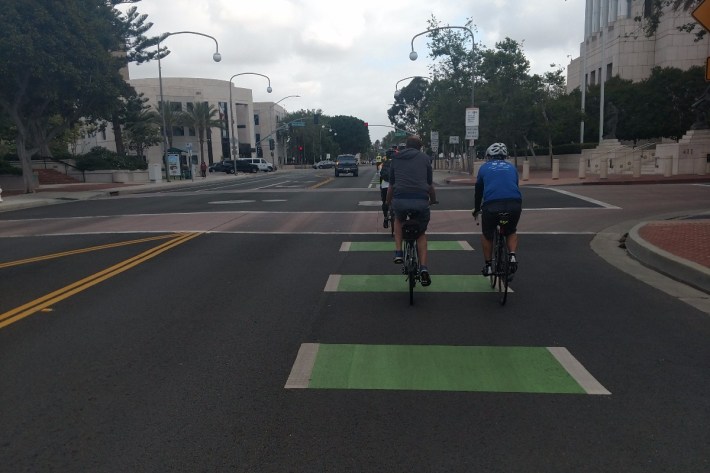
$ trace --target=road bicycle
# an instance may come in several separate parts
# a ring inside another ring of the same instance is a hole
[[[389,221],[389,227],[391,231],[391,237],[394,237],[394,225],[395,217],[394,212],[391,206],[391,204],[389,208],[388,207],[388,212],[387,217]]]
[[[497,221],[493,236],[492,244],[491,267],[491,273],[489,277],[491,288],[495,290],[497,287],[498,298],[500,305],[505,305],[507,298],[509,282],[511,277],[510,269],[509,252],[505,230],[510,214],[507,212],[499,212],[496,217]],[[473,214],[476,220],[478,226],[477,214]]]

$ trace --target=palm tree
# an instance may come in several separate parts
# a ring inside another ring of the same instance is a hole
[[[180,126],[179,121],[182,112],[176,110],[171,106],[171,102],[167,101],[164,103],[159,103],[158,112],[165,124],[165,135],[167,136],[168,144],[168,148],[172,148],[173,144],[173,127]]]
[[[193,128],[197,131],[200,147],[200,162],[204,161],[204,155],[203,150],[204,142],[208,134],[211,133],[211,127],[222,127],[222,121],[218,119],[218,109],[213,105],[208,104],[208,102],[195,102],[188,105],[186,112],[181,113],[179,120],[181,125]],[[213,164],[211,159],[209,164]]]

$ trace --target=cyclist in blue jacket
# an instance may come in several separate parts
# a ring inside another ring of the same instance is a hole
[[[505,143],[494,143],[487,148],[485,156],[488,161],[480,167],[475,187],[475,201],[473,214],[475,218],[482,212],[482,231],[481,240],[485,265],[482,271],[483,276],[488,276],[492,274],[491,262],[494,230],[498,223],[498,214],[505,211],[509,214],[508,223],[504,226],[509,251],[510,273],[514,273],[517,269],[517,261],[516,252],[518,244],[517,226],[522,210],[522,196],[519,188],[517,168],[507,161],[508,153]]]

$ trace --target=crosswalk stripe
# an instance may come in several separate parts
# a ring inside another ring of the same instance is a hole
[[[528,393],[551,394],[611,394],[563,347],[481,346],[337,344],[304,343],[300,347],[289,377],[285,385],[285,389],[350,389]]]
[[[353,275],[331,274],[328,279],[323,292],[408,292],[409,288],[404,275]],[[417,285],[416,292],[443,293],[468,293],[495,292],[491,289],[488,278],[480,275],[444,275],[432,274],[432,285],[427,287]],[[512,293],[514,291],[509,287],[508,292]]]
[[[340,249],[341,252],[356,251],[394,251],[394,244],[390,241],[372,241],[370,242],[342,242]],[[466,241],[462,240],[463,241],[428,241],[427,246],[429,251],[474,251],[473,247]]]

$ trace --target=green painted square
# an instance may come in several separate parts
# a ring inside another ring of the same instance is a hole
[[[350,242],[350,247],[348,251],[355,252],[361,251],[376,252],[380,251],[385,252],[387,251],[394,252],[394,244],[390,241],[383,241],[381,242]],[[466,250],[459,241],[428,241],[427,249],[431,251],[461,251]]]
[[[545,347],[501,347],[398,345],[320,344],[308,387],[323,389],[355,389],[502,392],[586,394],[579,385]]]
[[[341,292],[409,292],[408,282],[404,275],[342,275],[336,291]],[[431,273],[432,284],[426,288],[417,283],[415,292],[428,292],[439,293],[443,292],[462,293],[492,292],[488,278],[480,275],[440,275]]]

